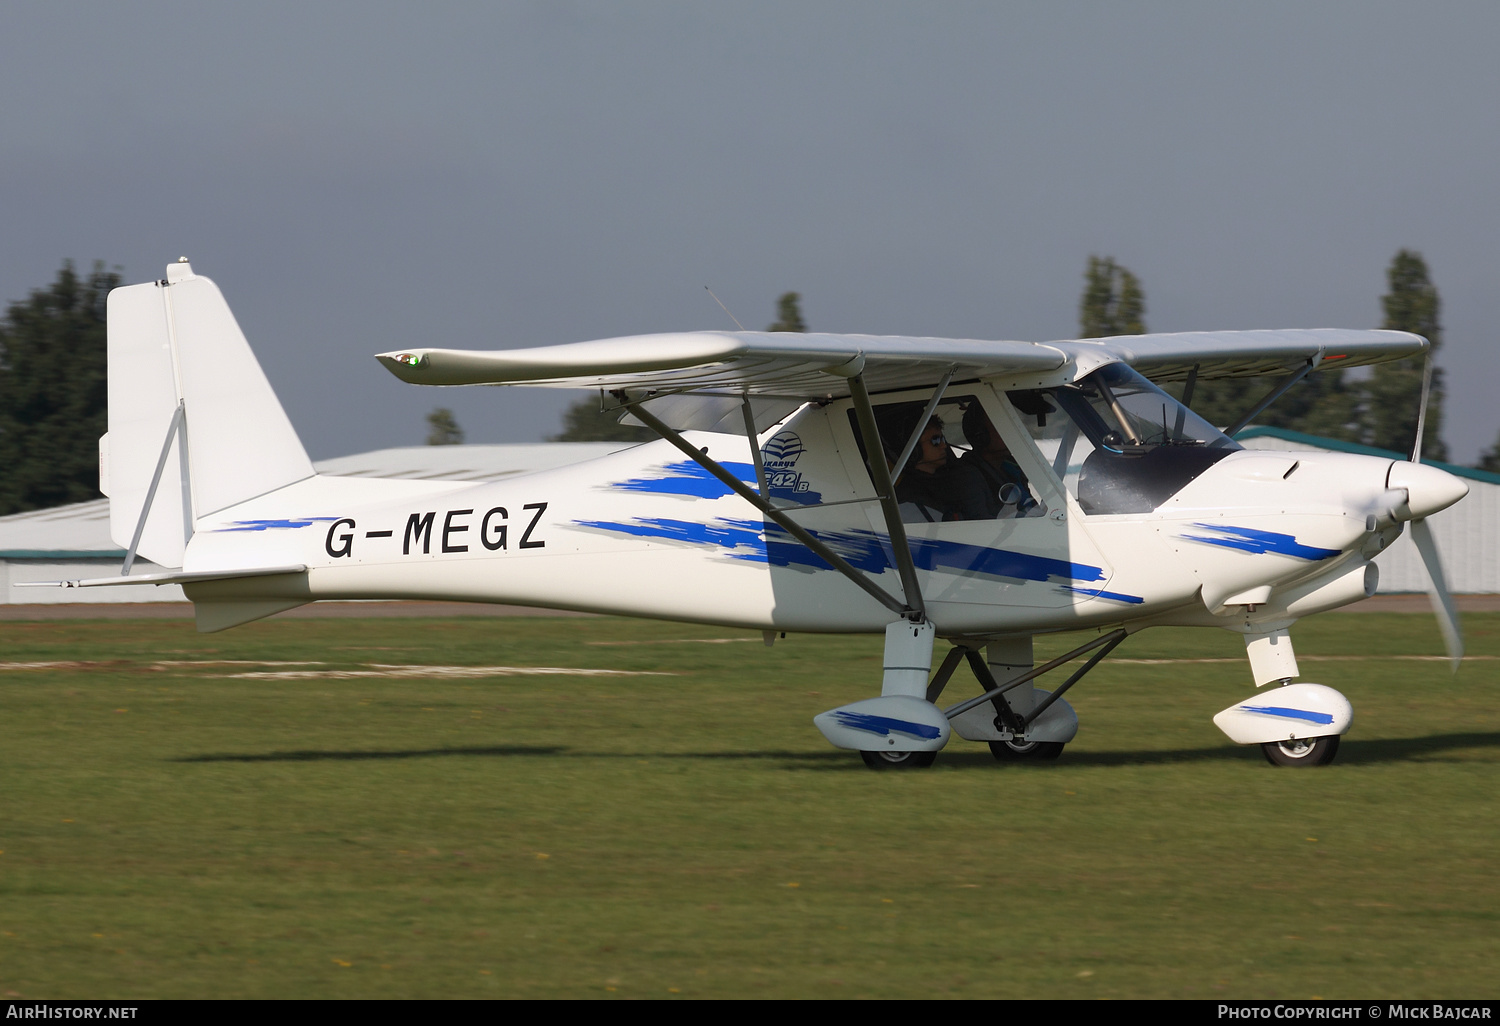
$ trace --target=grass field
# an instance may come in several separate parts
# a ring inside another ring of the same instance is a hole
[[[1242,644],[1229,632],[1156,630],[1132,638],[1070,694],[1083,726],[1056,765],[997,765],[983,747],[955,740],[929,771],[877,773],[826,745],[809,721],[815,713],[878,691],[880,639],[791,637],[766,650],[757,633],[608,619],[274,620],[207,637],[178,621],[0,623],[0,997],[52,997],[1496,997],[1500,947],[1496,804],[1500,765],[1500,613],[1466,617],[1470,660],[1453,679],[1444,662],[1404,658],[1442,651],[1430,616],[1375,614],[1313,618],[1294,629],[1305,677],[1339,688],[1354,702],[1355,725],[1328,769],[1277,769],[1220,736],[1210,716],[1250,691]],[[605,669],[651,675],[444,675],[382,668],[413,665]],[[975,689],[961,674],[947,693],[956,701]]]

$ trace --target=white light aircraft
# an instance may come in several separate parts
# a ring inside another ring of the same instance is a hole
[[[1162,334],[1044,343],[705,330],[486,352],[416,347],[377,358],[402,381],[426,385],[515,385],[600,389],[601,400],[662,438],[581,464],[483,484],[317,475],[216,285],[182,260],[162,280],[118,289],[108,296],[109,432],[100,442],[101,489],[110,497],[112,535],[128,551],[120,577],[57,583],[85,587],[147,582],[183,584],[201,631],[219,631],[318,599],[425,599],[507,603],[760,629],[770,644],[779,632],[885,633],[881,694],[816,716],[825,738],[876,768],[926,767],[953,736],[988,744],[998,759],[1055,757],[1078,730],[1064,693],[1129,634],[1153,625],[1210,626],[1243,634],[1256,693],[1213,718],[1235,743],[1260,745],[1274,765],[1325,765],[1353,718],[1348,700],[1331,688],[1301,681],[1288,630],[1298,618],[1367,598],[1376,588],[1374,557],[1410,525],[1431,577],[1434,606],[1455,666],[1462,642],[1426,518],[1466,495],[1463,481],[1423,463],[1347,454],[1250,452],[1190,410],[1195,382],[1228,376],[1285,375],[1254,413],[1318,367],[1353,367],[1424,354],[1427,340],[1397,331],[1293,330]],[[1034,635],[1082,631],[1088,638],[1061,658],[1035,665]],[[936,703],[962,661],[974,672],[981,694],[944,708]],[[1035,686],[1036,677],[1088,654],[1078,670],[1051,693]],[[138,555],[178,571],[131,576]],[[932,673],[936,640],[953,646]],[[1183,402],[1158,386],[1183,381]]]

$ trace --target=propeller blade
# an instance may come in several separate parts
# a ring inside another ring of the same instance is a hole
[[[1448,589],[1432,531],[1425,517],[1411,521],[1412,538],[1419,551],[1429,578],[1429,596],[1442,633],[1446,649],[1455,673],[1463,656],[1463,639],[1455,607]]]
[[[1424,361],[1424,375],[1420,396],[1419,413],[1415,437],[1410,462],[1420,465],[1423,436],[1428,403],[1430,395],[1433,369],[1431,349]]]

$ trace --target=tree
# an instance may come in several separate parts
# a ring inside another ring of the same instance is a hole
[[[571,404],[564,412],[562,433],[549,437],[548,441],[613,441],[634,442],[647,441],[657,437],[651,430],[642,426],[620,424],[618,411],[602,411],[599,399],[589,397]],[[787,291],[778,298],[778,320],[765,330],[776,332],[783,331],[802,332],[807,331],[800,309],[800,293]]]
[[[1359,412],[1360,392],[1347,386],[1340,371],[1325,371],[1309,377],[1256,417],[1256,423],[1351,441],[1360,441]],[[1144,292],[1136,276],[1112,259],[1090,256],[1080,306],[1080,337],[1089,338],[1146,333]],[[1275,377],[1197,381],[1191,403],[1194,411],[1219,427],[1232,426],[1278,383]],[[1184,384],[1176,384],[1170,388],[1180,398]]]
[[[1367,442],[1372,445],[1409,454],[1415,441],[1424,373],[1424,359],[1412,359],[1377,365],[1365,386]],[[1426,359],[1434,361],[1441,343],[1439,294],[1430,280],[1427,265],[1420,254],[1403,248],[1395,255],[1387,271],[1389,292],[1382,297],[1384,329],[1407,331],[1426,337],[1432,345]],[[1446,448],[1441,438],[1443,390],[1443,372],[1434,363],[1422,447],[1423,458],[1446,460]]]
[[[767,327],[767,332],[795,332],[802,333],[808,331],[800,310],[800,294],[792,290],[781,295],[778,301],[778,320]]]
[[[1254,424],[1288,429],[1319,436],[1353,442],[1362,441],[1360,390],[1347,384],[1340,369],[1314,371],[1255,417]],[[1191,405],[1195,412],[1220,428],[1230,427],[1285,378],[1278,375],[1203,381],[1197,383]]]
[[[639,425],[630,425],[619,423],[619,410],[603,411],[600,397],[594,396],[580,399],[565,410],[563,418],[563,432],[549,437],[549,441],[573,442],[578,441],[606,441],[637,442],[646,441],[656,437],[650,429]]]
[[[1478,469],[1494,472],[1500,472],[1500,439],[1497,439],[1496,443],[1482,454],[1478,465]]]
[[[1090,256],[1086,273],[1086,282],[1080,303],[1080,338],[1097,338],[1118,335],[1145,333],[1144,315],[1145,301],[1139,281],[1133,274],[1110,258]]]
[[[462,444],[464,437],[464,433],[451,410],[446,408],[436,408],[426,418],[429,428],[426,444],[435,446]]]
[[[118,272],[107,272],[98,261],[87,276],[79,276],[69,260],[49,287],[33,290],[27,299],[11,303],[0,323],[0,515],[98,498],[98,439],[107,430],[106,296],[122,282]]]

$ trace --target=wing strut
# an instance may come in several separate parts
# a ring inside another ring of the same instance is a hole
[[[861,434],[864,438],[867,463],[876,487],[908,608],[902,614],[917,622],[926,621],[926,612],[909,546],[879,432],[861,371],[848,378]],[[940,392],[928,406],[934,409]],[[942,383],[945,390],[951,370]],[[925,419],[918,430],[925,426]]]
[[[770,496],[761,453],[749,393],[745,392],[742,397],[741,409],[747,437],[754,461],[760,495],[769,502]]]
[[[770,504],[769,497],[758,494],[652,414],[639,401],[629,398],[623,390],[612,390],[611,394],[642,423],[678,449],[787,532],[891,611],[903,617],[920,616],[920,610],[909,608],[835,553],[832,549]],[[898,553],[905,550],[905,539],[903,535]],[[910,554],[905,552],[906,560],[910,563]]]
[[[1252,419],[1268,407],[1277,399],[1316,368],[1323,358],[1323,352],[1321,349],[1297,371],[1285,379],[1233,425],[1225,429],[1223,433],[1230,438],[1248,425]]]

